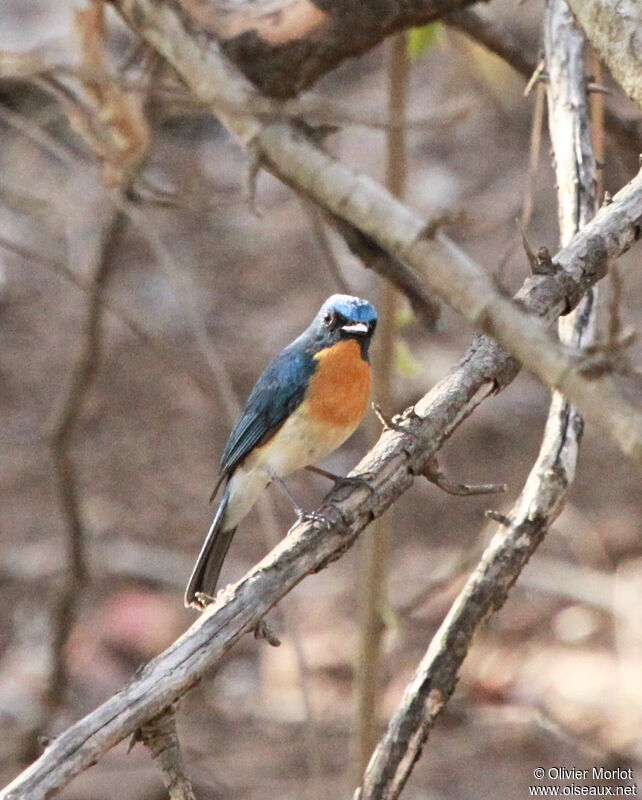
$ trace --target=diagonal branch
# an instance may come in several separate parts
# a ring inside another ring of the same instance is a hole
[[[338,557],[352,545],[358,535],[411,485],[415,475],[423,474],[430,458],[482,400],[508,385],[519,371],[516,362],[493,341],[478,335],[457,368],[402,417],[395,429],[386,431],[357,468],[358,473],[372,472],[373,494],[364,488],[338,489],[332,493],[320,511],[337,522],[328,530],[310,522],[295,526],[286,540],[237,584],[227,589],[180,640],[151,663],[125,688],[57,738],[37,761],[0,794],[1,799],[27,797],[34,800],[52,794],[101,757],[106,751],[192,688],[244,633],[255,628],[267,611],[305,577]],[[642,216],[642,176],[638,176],[582,231],[554,258],[561,271],[551,275],[530,277],[517,297],[526,307],[551,320],[577,303],[581,294],[604,274],[607,260],[619,257],[636,238]]]
[[[354,800],[397,800],[438,716],[454,690],[459,670],[471,644],[473,635],[489,615],[501,607],[511,586],[563,508],[575,471],[583,421],[576,409],[559,393],[554,392],[540,453],[521,494],[506,520],[506,529],[498,532],[437,633],[404,693],[402,700],[368,766]],[[548,83],[549,126],[555,155],[561,240],[564,244],[593,217],[597,206],[595,161],[591,146],[584,79],[583,37],[576,27],[565,0],[549,0],[545,23],[546,62],[551,79]],[[576,310],[560,321],[560,339],[577,347],[586,347],[593,342],[596,324],[596,288],[591,288]]]
[[[397,285],[402,274],[417,272],[433,290],[474,325],[494,338],[549,387],[561,390],[579,408],[588,421],[610,436],[626,456],[642,465],[642,410],[624,398],[607,375],[595,380],[583,375],[582,364],[572,351],[555,342],[541,323],[500,293],[490,276],[440,231],[429,239],[425,220],[364,175],[355,172],[319,148],[309,137],[289,123],[265,121],[243,112],[220,111],[219,118],[238,139],[280,179],[353,226],[400,261],[383,263],[387,270],[385,276]],[[201,45],[172,7],[147,0],[114,0],[119,9],[152,46],[160,51],[202,100],[213,104],[241,98],[253,99],[254,88],[226,61],[215,44]],[[600,249],[604,243],[595,241],[591,246]],[[578,304],[581,294],[571,304]]]

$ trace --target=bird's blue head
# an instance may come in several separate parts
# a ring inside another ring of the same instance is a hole
[[[360,345],[363,358],[367,359],[369,345],[377,324],[378,317],[375,308],[368,302],[355,296],[335,294],[326,300],[319,311],[310,327],[309,332],[312,336],[314,350],[320,350],[331,346],[342,340],[355,339]]]

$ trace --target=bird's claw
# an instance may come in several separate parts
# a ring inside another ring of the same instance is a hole
[[[305,511],[300,508],[296,510],[297,516],[297,524],[304,522],[315,522],[321,524],[327,528],[331,528],[331,522],[323,515],[313,511]]]
[[[371,486],[365,476],[373,477],[374,473],[364,473],[363,475],[351,476],[337,476],[335,480],[335,488],[347,487],[364,488],[368,490],[371,494],[375,494],[376,490]]]

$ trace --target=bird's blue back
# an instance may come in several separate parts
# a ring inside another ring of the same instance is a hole
[[[227,475],[257,446],[268,440],[302,402],[310,379],[316,368],[316,363],[304,339],[304,334],[278,354],[263,371],[252,391],[241,416],[231,432],[221,460],[221,476]]]

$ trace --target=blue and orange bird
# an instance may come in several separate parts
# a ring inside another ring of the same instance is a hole
[[[254,386],[241,416],[231,432],[221,460],[219,476],[212,499],[223,482],[225,486],[221,501],[190,578],[185,595],[185,605],[202,608],[214,595],[220,570],[236,529],[270,482],[282,484],[282,479],[304,467],[335,477],[311,466],[334,451],[355,431],[366,411],[370,394],[371,378],[368,350],[377,322],[377,310],[367,301],[347,295],[332,295],[324,304],[308,328],[267,366]]]

